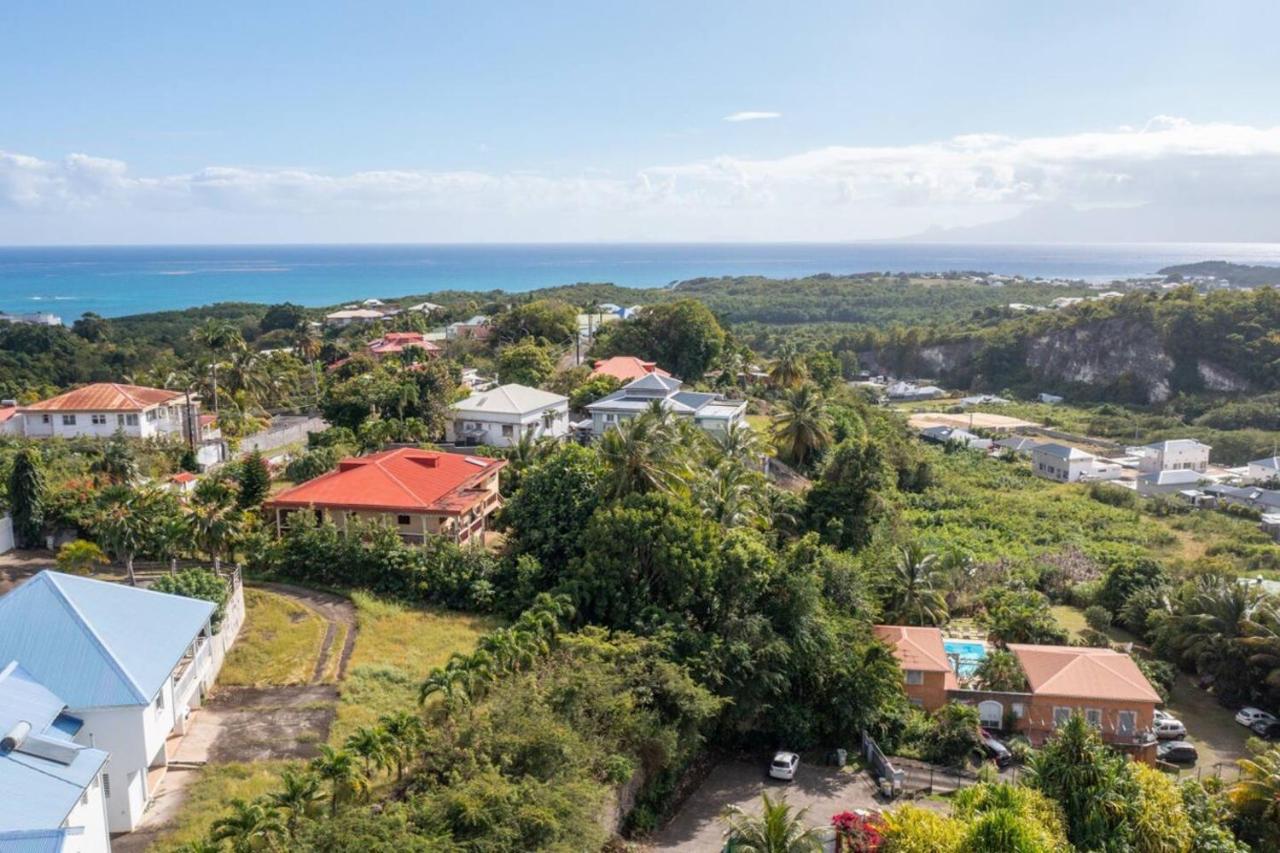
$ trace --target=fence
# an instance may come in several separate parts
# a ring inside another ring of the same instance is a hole
[[[318,416],[277,416],[273,419],[272,426],[267,430],[244,437],[240,442],[238,453],[242,455],[256,450],[262,453],[287,445],[306,440],[309,433],[322,431],[328,427],[328,423]]]
[[[0,555],[14,549],[15,545],[15,540],[13,530],[12,518],[8,515],[0,516]]]

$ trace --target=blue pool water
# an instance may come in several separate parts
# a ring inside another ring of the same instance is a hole
[[[944,639],[944,651],[953,662],[958,676],[962,678],[971,677],[987,653],[986,645],[982,642],[961,640]]]

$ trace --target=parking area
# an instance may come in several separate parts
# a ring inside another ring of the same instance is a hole
[[[1235,780],[1237,771],[1236,760],[1250,756],[1244,744],[1252,732],[1234,721],[1234,711],[1220,706],[1213,695],[1194,686],[1185,675],[1180,675],[1165,709],[1184,723],[1188,732],[1187,739],[1197,748],[1198,758],[1194,765],[1183,765],[1182,770],[1204,775],[1218,773],[1228,780]]]
[[[824,826],[837,813],[854,809],[877,810],[885,808],[885,803],[876,799],[871,777],[864,771],[854,768],[840,768],[802,763],[793,782],[786,783],[768,779],[766,775],[766,758],[759,761],[731,760],[718,764],[703,782],[689,797],[669,824],[649,839],[647,845],[650,850],[689,853],[719,850],[723,843],[723,811],[730,806],[737,806],[749,812],[759,812],[762,793],[768,792],[772,798],[784,797],[794,808],[808,808],[807,823]],[[944,812],[947,804],[922,798],[917,803]]]

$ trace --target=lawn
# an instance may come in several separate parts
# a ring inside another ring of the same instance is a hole
[[[321,617],[300,603],[265,590],[246,588],[246,619],[242,632],[229,654],[218,680],[219,685],[246,686],[270,686],[304,684],[310,681],[325,635],[326,623]]]
[[[341,684],[338,711],[331,733],[331,742],[340,743],[355,728],[375,723],[380,716],[397,711],[416,708],[419,685],[431,669],[444,663],[454,651],[469,652],[481,636],[501,624],[499,619],[437,609],[409,607],[357,592],[352,595],[357,611],[358,634],[346,678]]]
[[[200,770],[200,776],[186,789],[184,802],[171,830],[149,848],[149,853],[169,853],[182,845],[205,839],[212,823],[225,813],[228,803],[234,798],[252,799],[279,787],[279,772],[295,762],[277,761],[209,765]]]
[[[1077,639],[1088,626],[1084,616],[1084,610],[1068,605],[1055,605],[1049,609],[1060,626],[1068,631],[1071,639]],[[1138,639],[1128,632],[1118,626],[1112,625],[1105,632],[1112,643],[1138,643]]]

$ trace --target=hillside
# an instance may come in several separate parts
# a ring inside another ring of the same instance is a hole
[[[1221,261],[1211,260],[1189,264],[1173,265],[1158,270],[1159,274],[1177,278],[1210,277],[1227,281],[1236,286],[1260,286],[1280,284],[1280,267],[1260,265],[1248,265]]]

